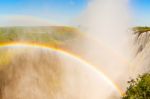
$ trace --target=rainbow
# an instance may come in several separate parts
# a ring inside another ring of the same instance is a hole
[[[101,71],[98,69],[94,67],[97,67],[93,65],[84,60],[78,56],[64,50],[57,48],[55,48],[55,47],[43,44],[32,43],[20,42],[11,42],[9,43],[0,43],[0,46],[1,48],[6,47],[13,47],[18,46],[31,47],[42,48],[47,49],[52,51],[57,52],[68,57],[73,59],[77,61],[86,65],[87,67],[88,65],[88,68],[92,70],[98,75],[103,78],[104,81],[106,82],[122,96],[123,94],[123,92],[120,87],[109,78]]]

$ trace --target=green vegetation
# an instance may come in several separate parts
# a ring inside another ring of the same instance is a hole
[[[139,78],[133,79],[130,81],[128,81],[129,85],[129,87],[128,87],[124,97],[121,99],[150,99],[150,74],[147,73],[143,75],[138,77]]]
[[[26,42],[39,43],[51,45],[60,45],[64,43],[67,43],[65,42],[74,38],[77,38],[79,35],[79,33],[76,28],[68,27],[10,27],[2,28],[1,26],[0,31],[0,43],[7,42]]]
[[[140,27],[134,27],[133,29],[134,33],[139,33],[140,34],[145,32],[149,32],[150,31],[150,27],[142,27],[138,26]]]

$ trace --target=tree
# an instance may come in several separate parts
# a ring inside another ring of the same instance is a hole
[[[130,87],[128,87],[126,92],[124,96],[123,95],[122,99],[150,99],[150,74],[148,73],[144,74],[141,76],[141,74],[138,78],[130,80],[129,82],[128,80],[129,86]]]

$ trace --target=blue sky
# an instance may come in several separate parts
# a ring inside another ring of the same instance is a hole
[[[149,25],[150,27],[150,0],[132,0],[132,5],[134,14],[135,24],[140,25]]]
[[[46,19],[62,23],[67,23],[72,20],[79,15],[86,6],[87,2],[86,0],[0,0],[0,16],[16,16],[20,15],[21,16],[35,16],[37,17]]]
[[[57,22],[66,23],[74,19],[79,16],[82,11],[86,8],[88,0],[0,0],[0,16],[9,16],[18,15],[25,16],[23,15],[31,16],[35,16],[41,18],[52,20]],[[132,0],[132,5],[131,3],[134,13],[135,17],[134,18],[137,25],[150,25],[150,0]]]

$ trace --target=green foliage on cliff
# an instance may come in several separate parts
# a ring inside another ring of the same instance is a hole
[[[128,81],[129,85],[129,87],[128,87],[126,92],[123,98],[121,99],[150,99],[150,74],[147,73],[143,75],[138,77],[139,78],[133,79],[130,81]]]
[[[150,31],[150,27],[145,27],[147,26],[144,27],[140,26],[138,27],[134,27],[133,29],[134,33],[139,33],[139,34]]]

